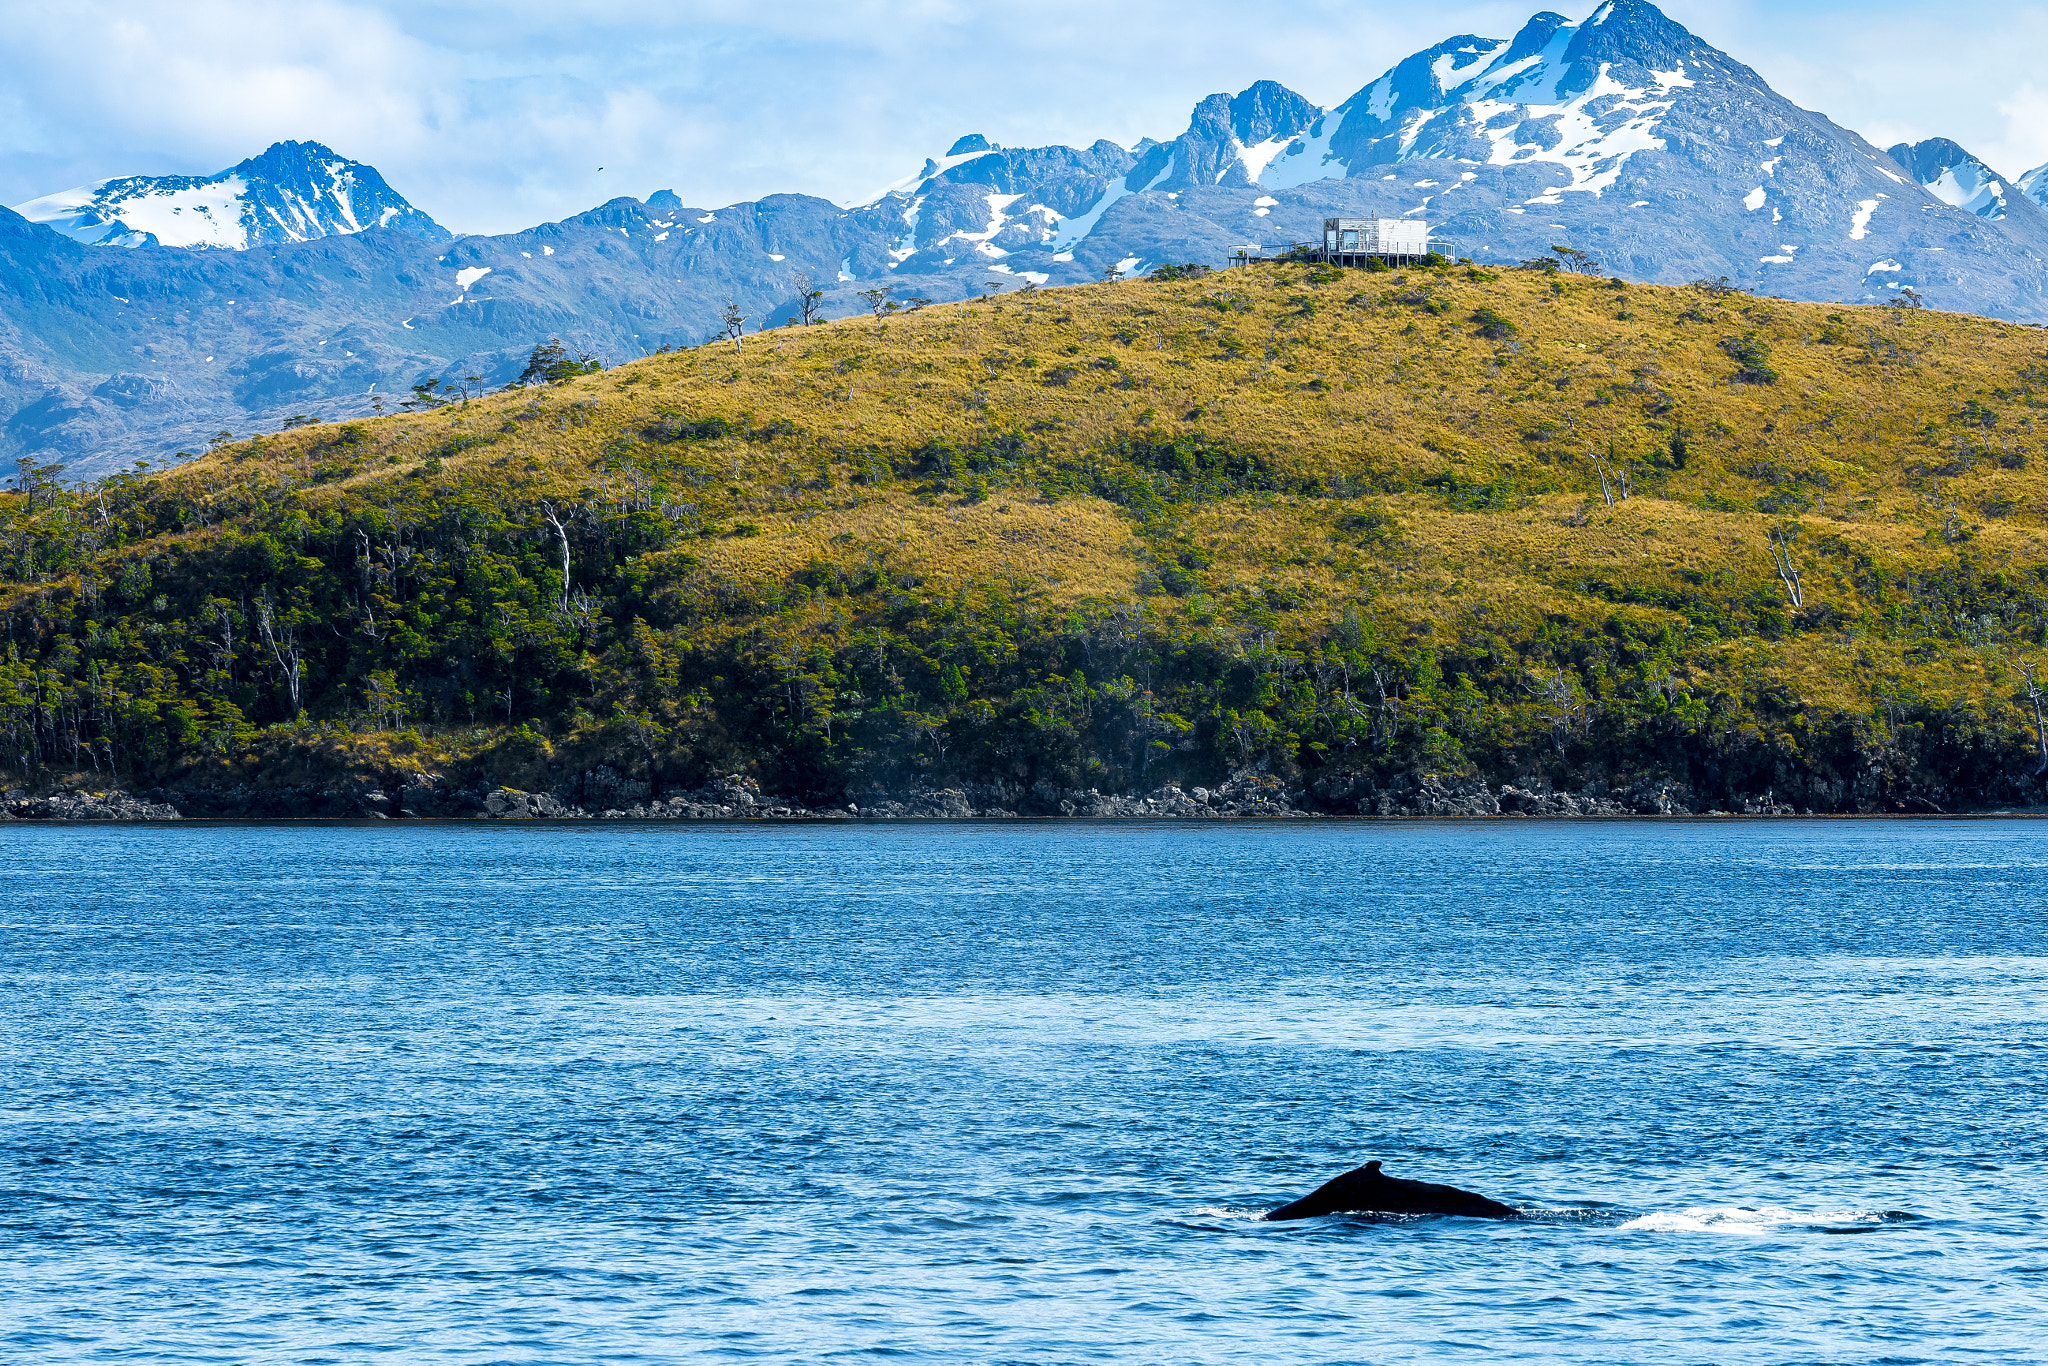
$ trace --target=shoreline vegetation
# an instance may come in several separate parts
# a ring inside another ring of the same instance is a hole
[[[2048,396],[2048,331],[1965,315],[1758,299],[1718,282],[1664,288],[1546,268],[1355,271],[1283,262],[898,309],[877,289],[873,316],[745,335],[604,370],[542,349],[528,385],[491,394],[424,383],[397,414],[218,442],[194,460],[78,485],[30,463],[0,498],[0,805],[12,818],[291,817],[1127,817],[1947,813],[2048,807],[2048,516],[2036,419]]]

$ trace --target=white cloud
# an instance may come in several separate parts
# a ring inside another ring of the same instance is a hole
[[[1987,143],[1984,155],[1988,163],[2013,178],[2048,163],[2048,94],[2029,81],[2023,81],[2008,98],[1997,101],[1997,109],[2006,119],[2005,135],[1996,142]]]
[[[1969,23],[1957,23],[1953,13],[1899,0],[1865,0],[1855,5],[1799,0],[1788,3],[1676,1],[1665,6],[1673,17],[1759,72],[1780,94],[1861,134],[1879,148],[1939,136],[1956,141],[2008,178],[2048,160],[2048,120],[2033,82],[2041,51],[2048,50],[2048,8],[2018,0],[1996,0],[1971,8]]]

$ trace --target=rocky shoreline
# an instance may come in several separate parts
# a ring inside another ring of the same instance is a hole
[[[1552,818],[1806,814],[1790,804],[1767,799],[1718,806],[1702,802],[1680,783],[1656,782],[1570,793],[1537,781],[1493,787],[1479,778],[1423,776],[1382,781],[1346,776],[1293,787],[1267,775],[1242,774],[1214,787],[1168,785],[1143,795],[1107,795],[1094,790],[998,784],[848,795],[841,804],[812,804],[764,792],[750,776],[726,776],[691,790],[658,795],[602,766],[555,792],[529,792],[502,786],[466,787],[425,773],[392,790],[365,783],[331,787],[239,787],[223,790],[67,791],[34,795],[18,790],[0,795],[0,820],[137,822],[189,819],[333,819],[725,821],[893,821],[1042,819],[1211,821],[1336,819]],[[1933,801],[1907,799],[1865,814],[1945,814]]]

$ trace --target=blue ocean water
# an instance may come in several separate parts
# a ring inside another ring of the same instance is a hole
[[[1265,826],[0,828],[0,1358],[25,1362],[1447,1362],[2015,1362],[2048,1360],[2048,829],[2022,821]],[[1346,1217],[1266,1225],[1256,1215],[1373,1156],[1394,1173],[1473,1187],[1529,1211],[1523,1222]]]

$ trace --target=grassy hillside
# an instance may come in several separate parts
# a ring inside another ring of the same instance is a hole
[[[25,787],[79,773],[186,786],[311,782],[354,771],[391,783],[415,768],[569,792],[598,763],[659,790],[737,769],[809,797],[986,779],[1123,790],[1256,769],[1328,790],[1428,773],[1572,786],[1675,781],[1708,805],[1772,796],[1821,810],[2039,800],[2040,722],[2026,674],[2042,651],[2048,551],[2036,413],[2048,396],[2048,332],[1954,314],[1814,305],[1530,271],[1350,271],[1281,264],[1195,279],[1081,286],[772,333],[429,410],[230,443],[184,465],[75,489],[32,475],[0,505],[9,650],[0,699],[10,765]]]

